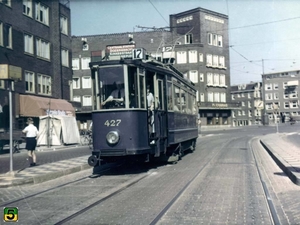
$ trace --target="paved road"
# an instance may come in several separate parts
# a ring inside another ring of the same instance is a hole
[[[137,172],[133,171],[126,171],[125,167],[120,172],[107,174],[104,176],[64,187],[60,190],[56,190],[18,204],[24,225],[27,221],[33,224],[39,220],[46,224],[53,224],[65,216],[70,215],[76,210],[84,207],[111,192],[114,188],[118,188],[121,184],[144,174],[149,174],[148,178],[127,189],[113,198],[101,203],[97,208],[92,208],[75,220],[71,221],[71,224],[148,224],[159,212],[186,184],[199,170],[203,169],[196,179],[168,211],[158,223],[163,224],[263,224],[271,224],[270,214],[268,208],[268,204],[256,167],[254,155],[262,172],[262,176],[270,193],[270,200],[274,203],[277,214],[282,224],[300,224],[299,209],[300,187],[292,183],[289,179],[279,168],[274,161],[259,143],[259,139],[254,141],[250,150],[249,141],[256,136],[263,136],[274,132],[273,127],[263,128],[234,129],[215,132],[204,132],[198,143],[196,151],[192,154],[188,154],[177,165],[168,165]],[[24,196],[37,191],[47,189],[62,184],[68,180],[83,177],[92,171],[88,170],[36,185],[9,188],[10,198],[14,195]],[[298,135],[296,131],[287,127],[280,127],[291,133],[296,133],[288,136]]]

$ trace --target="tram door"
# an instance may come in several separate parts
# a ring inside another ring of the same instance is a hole
[[[164,76],[160,75],[157,74],[154,78],[155,86],[154,84],[154,89],[155,95],[154,93],[155,101],[155,119],[154,121],[156,129],[156,138],[157,136],[159,142],[157,146],[158,150],[155,155],[157,158],[160,154],[160,150],[165,149],[166,149],[167,141],[167,117],[165,99],[165,91],[166,89],[164,80]]]

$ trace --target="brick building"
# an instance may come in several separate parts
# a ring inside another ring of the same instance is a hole
[[[34,121],[38,121],[38,116],[46,115],[49,109],[48,113],[56,113],[65,114],[74,109],[71,104],[66,101],[70,99],[70,84],[72,80],[71,55],[71,32],[70,9],[67,1],[39,1],[31,0],[15,1],[8,0],[4,1],[0,1],[0,62],[1,66],[0,77],[0,96],[1,114],[0,127],[7,127],[6,120],[7,116],[3,109],[8,103],[8,90],[9,82],[2,78],[9,77],[9,71],[4,68],[17,68],[19,79],[12,82],[13,123],[15,128],[24,128],[25,117],[34,117]],[[30,107],[29,112],[27,107]]]
[[[104,57],[103,51],[107,45],[125,44],[131,42],[138,48],[143,48],[153,56],[165,62],[173,63],[176,68],[180,71],[195,84],[198,90],[197,95],[197,104],[203,125],[216,126],[231,126],[231,110],[239,106],[231,101],[230,90],[229,53],[228,22],[228,16],[215,12],[201,8],[196,8],[181,13],[170,15],[170,27],[167,29],[156,29],[146,32],[132,32],[116,34],[104,34],[88,36],[73,36],[72,49],[73,53],[72,64],[74,73],[73,78],[73,89],[71,98],[75,101],[82,102],[82,108],[78,109],[77,118],[83,121],[89,120],[92,107],[91,78],[88,63],[93,60],[98,60]]]
[[[295,70],[293,71],[288,71],[278,72],[274,73],[262,74],[263,96],[265,104],[266,122],[269,122],[270,124],[274,123],[276,116],[280,119],[284,116],[287,120],[291,116],[298,120],[299,120],[300,116],[299,101],[299,93],[300,89],[299,85],[300,75],[300,70]]]
[[[262,124],[263,112],[262,89],[262,82],[252,82],[248,84],[244,84],[236,85],[231,86],[231,102],[241,105],[239,109],[234,109],[232,112],[232,126],[244,126],[258,124]]]

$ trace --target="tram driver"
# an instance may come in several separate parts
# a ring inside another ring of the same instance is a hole
[[[121,81],[117,81],[116,84],[116,89],[112,91],[109,97],[103,102],[102,101],[102,105],[105,105],[106,103],[115,101],[119,106],[123,106],[124,104],[124,99],[125,95],[123,86],[122,85]]]

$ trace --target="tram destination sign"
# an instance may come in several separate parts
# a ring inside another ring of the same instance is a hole
[[[135,47],[135,44],[126,44],[124,45],[110,45],[106,46],[106,51],[107,57],[108,55],[110,59],[118,58],[122,57],[123,58],[131,58],[132,56],[132,51]]]

